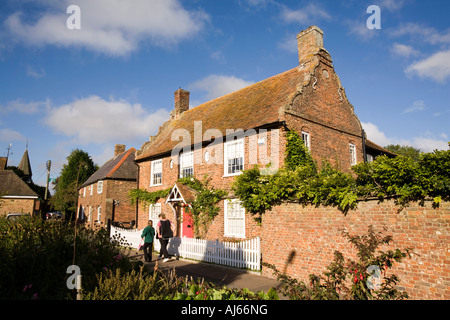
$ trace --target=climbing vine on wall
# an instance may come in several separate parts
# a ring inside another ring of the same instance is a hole
[[[227,191],[220,189],[216,189],[209,185],[210,178],[204,177],[203,181],[192,177],[187,178],[182,178],[178,180],[178,182],[187,186],[196,191],[195,200],[190,204],[192,208],[190,212],[192,216],[194,225],[194,232],[197,237],[203,237],[206,231],[208,226],[214,219],[220,211],[220,207],[217,205],[219,201],[228,195]]]
[[[150,205],[150,204],[154,204],[161,198],[166,198],[169,193],[171,189],[171,188],[167,189],[151,192],[143,189],[133,189],[129,191],[129,196],[132,204],[137,203],[135,202],[139,200],[144,207]]]
[[[434,205],[438,206],[440,202],[450,200],[450,151],[436,151],[432,153],[421,154],[420,159],[416,161],[410,158],[401,156],[393,158],[381,156],[371,163],[361,163],[352,167],[353,174],[343,172],[324,161],[320,169],[310,156],[308,149],[304,147],[301,138],[296,132],[292,131],[287,133],[287,150],[284,167],[279,169],[275,175],[262,175],[257,166],[244,171],[241,175],[237,176],[232,188],[236,196],[239,197],[247,211],[253,214],[261,213],[284,201],[292,201],[305,205],[309,204],[331,206],[336,207],[345,214],[350,210],[356,208],[359,200],[375,197],[381,200],[388,198],[394,198],[399,205],[405,206],[414,201],[419,201],[423,204],[424,200],[432,197]]]

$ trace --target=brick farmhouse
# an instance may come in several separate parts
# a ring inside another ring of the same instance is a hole
[[[125,222],[127,226],[134,225],[136,220],[136,207],[130,204],[128,193],[131,189],[136,188],[137,174],[136,166],[134,162],[135,154],[136,149],[132,148],[125,151],[125,145],[115,145],[115,153],[113,158],[108,161],[102,166],[80,186],[78,198],[78,219],[92,228],[107,227],[108,220],[119,222]]]
[[[273,171],[283,166],[286,144],[285,133],[293,129],[300,134],[312,155],[319,163],[324,159],[348,172],[352,165],[365,160],[369,154],[370,158],[388,151],[367,140],[360,122],[346,96],[345,91],[334,69],[330,54],[323,47],[323,33],[318,27],[312,26],[298,35],[299,66],[224,96],[189,109],[189,92],[180,88],[175,93],[175,105],[169,120],[161,126],[156,136],[152,136],[137,152],[135,160],[139,168],[138,188],[152,192],[172,188],[169,196],[148,207],[138,205],[138,227],[144,227],[148,219],[158,221],[158,213],[165,213],[169,219],[177,224],[176,236],[193,237],[192,222],[185,208],[189,206],[188,199],[195,196],[191,190],[177,182],[178,178],[191,176],[201,180],[207,175],[211,187],[229,191],[236,175],[256,165],[269,166]],[[261,229],[230,192],[229,197],[220,202],[221,210],[208,229],[205,239],[235,238],[240,239],[252,238],[260,235]]]
[[[196,197],[195,191],[177,181],[181,177],[209,178],[209,186],[230,191],[235,178],[244,170],[259,165],[272,172],[283,166],[286,148],[286,133],[291,130],[298,132],[314,159],[320,164],[323,159],[349,173],[353,164],[371,160],[380,155],[396,156],[368,139],[334,69],[330,54],[323,46],[323,32],[314,25],[298,34],[299,64],[292,69],[191,109],[189,105],[189,92],[182,89],[175,91],[175,105],[169,119],[159,129],[158,133],[142,145],[141,149],[136,151],[134,160],[137,180],[130,180],[129,189],[137,188],[152,192],[169,189],[169,195],[158,200],[156,204],[146,206],[138,202],[135,207],[129,207],[127,214],[120,215],[114,205],[114,195],[102,196],[102,204],[94,204],[87,194],[98,189],[98,183],[103,180],[103,189],[108,180],[106,174],[91,177],[80,189],[80,205],[96,216],[97,207],[111,207],[101,213],[100,225],[105,223],[105,219],[134,221],[133,225],[139,229],[145,228],[149,219],[158,222],[158,213],[164,213],[176,226],[175,237],[195,237],[189,206]],[[239,200],[229,191],[227,198],[219,201],[220,211],[202,236],[209,240],[241,240],[260,237],[262,261],[270,264],[289,275],[308,283],[310,273],[320,274],[332,262],[335,249],[354,259],[357,251],[342,237],[341,231],[346,230],[353,234],[363,234],[371,224],[377,230],[387,227],[394,240],[393,244],[385,249],[412,247],[417,255],[405,262],[395,265],[392,271],[401,277],[401,287],[406,289],[411,299],[450,299],[450,271],[448,261],[449,203],[445,202],[437,209],[428,202],[424,205],[414,204],[406,208],[399,208],[392,199],[380,203],[376,200],[359,201],[357,209],[351,210],[345,215],[336,208],[310,205],[304,207],[295,203],[283,203],[266,212],[260,225],[240,204]],[[273,276],[272,270],[263,266],[262,275]],[[126,199],[124,187],[121,199]],[[128,201],[120,200],[120,206]],[[109,188],[118,188],[113,183]]]

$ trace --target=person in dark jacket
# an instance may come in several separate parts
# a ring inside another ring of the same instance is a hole
[[[170,258],[167,250],[167,246],[169,241],[173,236],[174,228],[173,224],[167,219],[166,218],[165,214],[161,214],[159,215],[160,221],[158,222],[157,229],[157,237],[159,240],[161,245],[160,258],[162,253],[164,256],[164,258],[163,262],[167,262]]]
[[[144,253],[144,258],[146,262],[150,262],[152,259],[153,244],[153,240],[155,235],[155,230],[153,227],[153,222],[154,221],[150,220],[148,221],[148,225],[143,231],[141,237],[144,241],[143,249]]]

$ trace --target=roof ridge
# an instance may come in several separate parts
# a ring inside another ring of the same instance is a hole
[[[125,155],[122,158],[114,167],[106,176],[107,177],[109,177],[121,166],[131,153],[134,149],[135,152],[135,148],[133,147],[128,150],[127,150]]]
[[[224,95],[205,102],[191,109],[189,109],[182,113],[183,116],[184,114],[211,103],[217,100],[222,99],[228,96],[238,94],[243,90],[245,90],[262,83],[274,79],[272,78],[278,77],[289,72],[291,72],[296,69],[298,70],[298,66],[295,67],[290,69],[274,75],[264,79],[251,84],[247,86],[237,90]]]

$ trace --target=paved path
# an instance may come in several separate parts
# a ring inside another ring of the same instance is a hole
[[[192,276],[194,280],[204,278],[206,281],[214,283],[218,285],[224,285],[230,288],[235,288],[239,289],[246,288],[254,292],[257,292],[262,290],[266,292],[271,288],[278,288],[282,284],[275,279],[271,279],[260,275],[256,272],[251,272],[239,269],[213,264],[199,262],[183,259],[178,259],[172,258],[168,261],[158,260],[158,268],[164,271],[173,270],[173,268],[178,276]],[[146,263],[147,268],[154,268],[157,257],[154,254],[152,262]],[[136,253],[143,261],[143,254],[139,252],[140,253]]]

